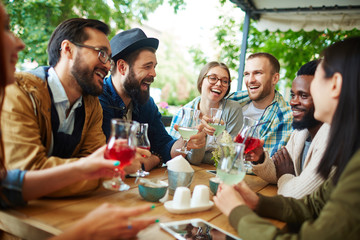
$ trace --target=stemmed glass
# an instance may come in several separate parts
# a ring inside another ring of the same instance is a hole
[[[221,118],[223,112],[222,109],[216,108],[212,108],[210,109],[211,119],[211,123],[210,121],[209,125],[215,128],[214,136],[210,137],[210,141],[208,143],[209,146],[213,147],[217,147],[217,138],[225,129],[225,123]]]
[[[222,182],[228,185],[236,184],[242,181],[245,176],[246,172],[244,165],[244,160],[243,158],[245,145],[240,143],[223,143],[219,144],[221,151],[219,162],[217,168],[217,175]]]
[[[141,123],[139,128],[136,134],[137,142],[137,146],[140,148],[150,151],[150,142],[148,138],[148,123]],[[139,169],[136,174],[136,177],[144,177],[149,175],[150,173],[142,169]],[[145,155],[141,156],[144,157],[148,157]]]
[[[260,141],[259,137],[258,126],[260,125],[257,120],[252,119],[247,117],[244,117],[244,123],[242,128],[239,133],[235,138],[235,142],[245,144],[244,154],[245,153],[246,154],[250,152],[256,148],[260,145]],[[245,163],[245,167],[246,167],[248,173],[252,173],[252,167],[250,163],[251,162],[246,161]]]
[[[120,162],[120,165],[115,168],[115,172],[113,178],[109,180],[103,182],[103,186],[107,189],[118,191],[123,191],[127,190],[131,187],[124,183],[122,179],[124,176],[124,172],[123,168],[128,165],[130,165],[135,156],[136,152],[137,141],[136,136],[136,132],[139,127],[139,123],[135,121],[128,121],[120,119],[111,119],[111,133],[104,155],[104,159],[117,160]]]
[[[191,136],[195,135],[198,131],[197,127],[200,123],[199,114],[200,116],[200,111],[196,109],[186,108],[182,108],[182,113],[180,117],[181,119],[179,123],[178,133],[179,131],[179,133],[182,137],[185,143],[184,144],[181,148],[182,149],[176,149],[176,151],[182,153],[186,154],[189,152],[186,148],[189,140]]]

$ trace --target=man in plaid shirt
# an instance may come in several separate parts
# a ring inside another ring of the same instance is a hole
[[[268,122],[268,123],[258,126],[260,138],[264,141],[264,148],[271,156],[278,151],[277,150],[286,145],[292,131],[292,112],[289,104],[284,100],[282,96],[275,88],[280,76],[279,73],[280,65],[277,59],[272,55],[268,53],[252,53],[247,59],[244,72],[244,81],[248,91],[238,91],[230,98],[241,103],[244,117],[248,117],[259,121],[259,123],[264,122]]]

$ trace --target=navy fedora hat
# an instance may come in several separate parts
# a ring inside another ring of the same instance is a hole
[[[122,57],[140,48],[145,47],[151,47],[155,49],[157,49],[159,44],[159,40],[155,38],[148,38],[144,32],[141,29],[137,28],[132,28],[134,29],[127,30],[119,33],[111,39],[110,43],[112,52],[112,58],[115,62],[116,61]]]

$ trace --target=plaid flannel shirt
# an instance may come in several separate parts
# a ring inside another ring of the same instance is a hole
[[[264,140],[264,148],[270,155],[270,157],[280,149],[281,147],[286,145],[293,130],[292,125],[293,117],[290,105],[284,100],[282,96],[279,92],[275,90],[275,96],[273,100],[274,104],[268,108],[259,121],[259,122],[263,122],[270,121],[270,123],[259,126],[259,130],[260,138]],[[243,106],[251,102],[247,90],[236,92],[230,99],[237,101]]]

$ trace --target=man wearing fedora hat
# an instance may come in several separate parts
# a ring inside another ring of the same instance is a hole
[[[155,68],[157,64],[156,53],[159,44],[159,40],[155,38],[148,38],[142,30],[138,28],[133,28],[122,32],[113,37],[110,42],[114,65],[111,70],[111,76],[104,79],[104,92],[99,97],[103,110],[103,130],[108,140],[110,133],[110,122],[111,118],[118,118],[129,119],[149,124],[148,135],[150,142],[152,155],[148,158],[143,160],[143,165],[145,170],[149,170],[179,154],[174,150],[181,147],[183,143],[183,139],[175,140],[167,133],[161,120],[161,116],[154,101],[150,96],[149,89],[156,75]],[[201,132],[192,137],[188,144],[188,148],[202,148],[205,144],[205,134]]]

